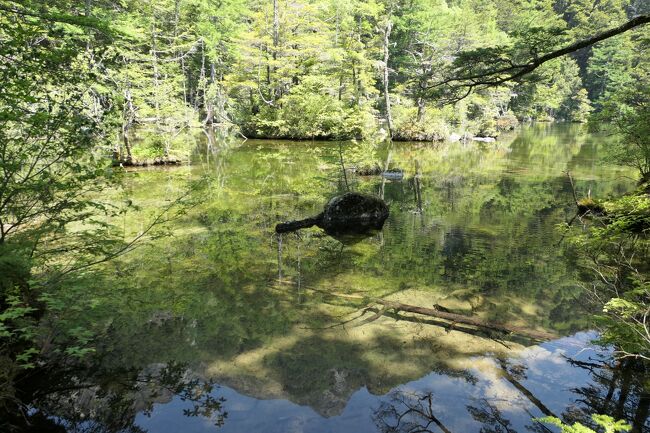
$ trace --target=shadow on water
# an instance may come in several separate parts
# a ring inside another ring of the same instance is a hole
[[[129,432],[138,433],[147,431],[136,424],[137,416],[150,416],[156,405],[169,403],[174,399],[180,399],[184,406],[176,414],[180,417],[197,417],[216,427],[222,426],[228,415],[224,407],[226,400],[218,394],[218,386],[211,380],[202,378],[190,370],[187,365],[173,362],[152,364],[144,368],[105,369],[101,363],[94,365],[70,365],[64,369],[50,369],[32,372],[21,378],[21,398],[30,402],[23,414],[16,405],[12,413],[4,413],[1,425],[3,431],[44,433],[53,432]]]

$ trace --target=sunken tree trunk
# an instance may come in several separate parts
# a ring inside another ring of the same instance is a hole
[[[333,198],[327,203],[323,212],[315,216],[301,220],[287,222],[278,224],[275,229],[277,233],[289,232],[308,227],[317,226],[325,230],[328,234],[359,233],[380,229],[389,215],[388,207],[382,199],[364,194],[351,192]]]

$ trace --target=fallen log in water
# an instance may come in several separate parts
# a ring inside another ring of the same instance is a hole
[[[300,229],[307,228],[320,224],[322,220],[323,214],[319,214],[319,215],[301,220],[291,221],[277,224],[275,228],[276,233],[283,233],[292,232]]]
[[[413,313],[442,319],[456,323],[460,323],[480,328],[515,334],[530,338],[535,340],[544,341],[557,338],[557,335],[544,331],[540,331],[512,325],[492,322],[469,316],[439,310],[431,308],[422,307],[381,299],[372,299],[373,302],[384,306],[391,309]]]
[[[168,157],[159,157],[144,159],[116,159],[112,160],[112,166],[117,167],[145,167],[152,166],[175,165],[180,165],[186,163],[183,159],[170,156]]]
[[[531,329],[524,327],[500,323],[492,322],[478,318],[432,308],[422,307],[388,300],[381,298],[371,298],[358,295],[340,293],[314,289],[308,289],[324,294],[345,299],[364,300],[371,302],[371,304],[378,304],[385,307],[371,319],[376,320],[387,310],[403,311],[441,319],[452,322],[452,325],[456,323],[472,326],[476,328],[496,331],[508,334],[513,334],[539,341],[546,341],[558,338],[558,335],[550,332]]]
[[[407,312],[436,318],[451,322],[452,328],[454,324],[462,324],[483,330],[496,331],[507,334],[512,334],[537,341],[546,341],[558,338],[558,335],[552,332],[532,329],[524,327],[489,321],[475,317],[468,316],[439,309],[423,307],[392,301],[381,298],[376,298],[354,294],[349,294],[307,287],[304,287],[304,289],[322,294],[322,295],[351,300],[369,302],[369,304],[361,308],[369,309],[373,304],[377,304],[383,307],[370,318],[363,321],[362,325],[376,320],[390,310]]]

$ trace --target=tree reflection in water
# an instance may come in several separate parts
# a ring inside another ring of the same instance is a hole
[[[227,416],[224,406],[225,399],[215,395],[216,384],[197,376],[184,363],[153,364],[139,371],[132,369],[106,371],[89,368],[52,372],[37,372],[26,379],[35,381],[39,388],[31,401],[30,407],[15,412],[15,416],[1,414],[0,430],[43,433],[47,432],[120,433],[141,433],[147,431],[136,425],[136,415],[150,416],[156,403],[166,403],[178,398],[183,404],[182,415],[189,417],[202,417],[209,420],[218,427],[223,425]]]
[[[426,394],[403,392],[398,391],[393,393],[389,401],[382,403],[374,415],[375,422],[380,431],[386,433],[420,433],[442,431],[446,433],[452,433],[439,419],[434,413],[433,402],[434,398],[433,393],[426,393]]]
[[[571,359],[566,359],[572,366],[589,371],[594,383],[584,386],[573,388],[572,392],[578,396],[574,405],[565,410],[564,417],[568,422],[579,422],[594,428],[590,413],[600,413],[610,415],[616,419],[626,419],[632,427],[631,433],[640,433],[648,430],[647,422],[650,408],[650,394],[647,389],[649,380],[648,376],[647,365],[634,359],[628,358],[618,361],[597,358],[589,361],[582,361]]]
[[[608,358],[602,357],[588,362],[567,358],[567,362],[574,367],[588,370],[594,382],[586,386],[570,389],[576,398],[561,414],[555,414],[529,389],[523,385],[528,367],[522,364],[510,365],[505,360],[496,360],[499,376],[515,388],[520,396],[531,404],[521,405],[509,399],[467,397],[465,408],[469,417],[476,425],[475,429],[483,433],[522,433],[516,427],[514,420],[507,418],[511,409],[524,410],[531,420],[525,427],[526,431],[537,433],[546,433],[554,431],[535,419],[542,416],[556,416],[568,424],[579,423],[599,431],[591,418],[591,414],[606,414],[618,419],[626,420],[632,428],[631,433],[649,432],[648,418],[650,403],[650,396],[643,386],[648,377],[643,365],[632,360],[612,361]],[[458,422],[459,413],[455,411],[451,414],[447,413],[448,403],[444,401],[449,397],[431,392],[396,390],[374,411],[373,420],[381,433],[456,433],[453,426]],[[527,408],[536,407],[534,411]]]

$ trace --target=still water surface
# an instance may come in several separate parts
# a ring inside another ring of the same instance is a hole
[[[589,134],[577,126],[532,126],[493,143],[438,144],[396,143],[391,148],[360,143],[324,143],[251,140],[236,144],[200,143],[191,168],[130,172],[128,198],[145,211],[158,208],[177,194],[184,179],[208,175],[209,188],[194,193],[197,204],[175,224],[174,235],[137,250],[115,266],[115,287],[103,294],[113,302],[109,311],[97,312],[105,328],[97,362],[82,391],[55,393],[33,406],[75,431],[222,432],[552,432],[532,418],[550,415],[589,424],[590,413],[608,413],[633,423],[635,432],[648,431],[649,398],[641,375],[610,359],[607,351],[588,345],[595,336],[586,318],[588,305],[580,284],[592,276],[579,270],[577,254],[562,239],[561,225],[573,216],[572,191],[563,170],[571,171],[580,194],[602,197],[623,193],[633,186],[630,172],[603,159],[607,138]],[[384,196],[392,212],[382,231],[364,239],[333,239],[315,228],[279,237],[272,232],[276,222],[315,215],[328,199],[349,189]],[[339,294],[384,297],[426,307],[440,306],[459,313],[554,333],[558,338],[538,345],[523,339],[453,327],[432,319],[385,311]],[[353,169],[371,163],[402,169],[405,177],[388,181],[380,176],[358,176]],[[146,221],[123,218],[124,231],[135,230]]]

